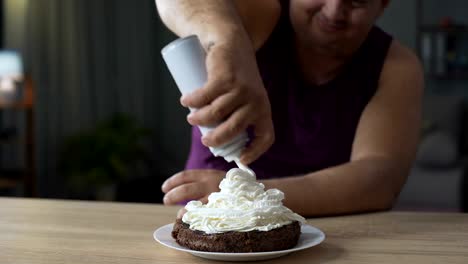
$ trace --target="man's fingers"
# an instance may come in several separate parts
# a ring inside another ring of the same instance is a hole
[[[203,197],[198,200],[204,204],[207,204],[208,202],[208,195],[207,195]]]
[[[196,180],[196,176],[193,170],[185,170],[187,171],[182,171],[174,175],[169,178],[162,184],[161,188],[164,193],[167,193],[174,188],[181,185],[188,183],[190,183]]]
[[[226,117],[232,113],[237,107],[241,105],[241,101],[238,95],[232,92],[224,94],[217,98],[209,105],[205,106],[190,114],[187,118],[188,122],[192,125],[205,126],[212,126],[221,122],[226,119]]]
[[[175,205],[184,201],[197,200],[205,195],[205,191],[203,185],[199,183],[189,183],[178,186],[171,190],[164,196],[163,201],[165,205]]]
[[[177,217],[175,218],[180,219],[183,217],[183,216],[187,211],[185,208],[181,208],[177,213]]]
[[[208,82],[204,87],[198,89],[189,94],[187,94],[181,97],[180,101],[183,106],[193,108],[201,108],[211,103],[215,99],[226,92],[224,88],[222,83],[218,81]]]
[[[238,135],[242,132],[246,130],[250,121],[251,114],[247,106],[243,106],[233,113],[231,115],[226,121],[222,123],[212,131],[208,134],[202,137],[202,143],[207,146],[211,146],[214,147],[222,145],[228,142]]]
[[[260,157],[264,153],[269,149],[274,142],[275,138],[274,130],[272,122],[268,118],[264,118],[257,123],[254,129],[254,133],[255,137],[252,141],[248,148],[245,149],[242,154],[240,159],[241,163],[248,165]]]

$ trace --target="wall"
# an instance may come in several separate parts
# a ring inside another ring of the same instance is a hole
[[[424,23],[432,24],[436,24],[441,18],[446,17],[452,17],[454,20],[454,22],[468,24],[468,4],[466,0],[447,0],[443,1],[439,0],[421,0],[422,4],[423,4],[422,9],[423,14],[422,19]]]
[[[416,33],[417,31],[415,15],[416,13],[416,0],[392,0],[382,16],[378,21],[378,25],[391,34],[396,38],[402,43],[410,48],[414,50],[416,46]]]

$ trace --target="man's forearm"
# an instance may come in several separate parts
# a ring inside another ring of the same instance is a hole
[[[184,37],[193,34],[197,34],[206,50],[209,46],[220,42],[231,41],[234,39],[242,38],[249,39],[243,27],[242,22],[236,11],[234,3],[230,0],[156,0],[157,9],[162,20],[169,29],[179,36]]]
[[[272,188],[277,188],[281,190],[285,193],[285,197],[284,204],[296,212],[306,216],[310,216],[340,214],[389,209],[406,179],[407,168],[402,168],[397,164],[384,160],[376,159],[374,160],[363,160],[350,162],[339,166],[308,174],[304,176],[292,177],[262,181],[267,189]]]

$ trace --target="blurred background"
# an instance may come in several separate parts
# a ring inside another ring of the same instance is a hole
[[[166,178],[183,169],[190,143],[190,128],[185,119],[187,111],[179,105],[179,93],[160,56],[160,49],[176,37],[161,24],[153,0],[0,0],[0,196],[17,196],[68,199],[107,200],[158,203],[162,201],[161,184]],[[468,211],[467,171],[468,167],[468,117],[466,113],[466,101],[468,91],[468,2],[461,0],[393,0],[378,24],[418,54],[425,68],[426,86],[424,102],[424,121],[419,151],[409,178],[394,209],[400,210]]]

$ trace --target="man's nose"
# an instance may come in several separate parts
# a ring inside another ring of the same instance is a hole
[[[344,0],[324,0],[324,4],[322,8],[322,12],[329,21],[331,23],[336,23],[338,24],[346,19],[346,12],[347,14],[346,6],[344,2]]]

